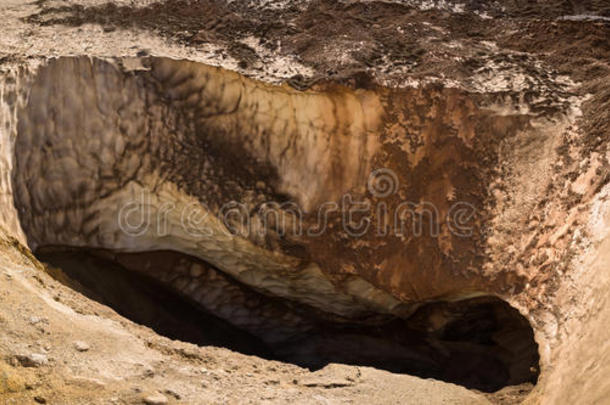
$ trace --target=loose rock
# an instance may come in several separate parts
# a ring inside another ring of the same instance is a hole
[[[158,393],[148,396],[144,399],[144,403],[148,405],[163,405],[168,403],[168,399],[163,395],[161,393]]]
[[[75,341],[74,344],[75,349],[80,352],[85,352],[89,350],[90,348],[89,344],[85,342],[81,341]]]
[[[16,355],[15,358],[20,365],[24,367],[39,367],[48,364],[48,358],[46,355],[38,353],[32,353],[30,354],[24,354]]]

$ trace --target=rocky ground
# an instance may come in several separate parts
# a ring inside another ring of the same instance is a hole
[[[4,0],[0,6],[3,24],[0,37],[0,70],[3,76],[2,97],[8,106],[15,103],[10,89],[19,69],[34,68],[51,57],[89,55],[103,58],[157,56],[192,60],[233,70],[252,78],[303,90],[334,81],[352,88],[415,88],[432,85],[510,100],[527,106],[525,114],[537,118],[563,113],[568,124],[547,143],[541,139],[505,145],[506,151],[519,150],[525,159],[502,166],[493,194],[496,232],[487,242],[485,272],[493,275],[506,269],[522,278],[524,290],[504,297],[530,319],[540,346],[542,375],[536,387],[526,384],[487,395],[447,383],[361,367],[332,364],[316,372],[215,347],[201,347],[164,338],[54,280],[24,246],[25,241],[8,209],[2,208],[4,232],[0,260],[0,402],[65,404],[96,403],[401,403],[563,403],[607,404],[610,391],[607,330],[610,253],[610,185],[610,4],[606,1],[417,1],[232,1],[40,0],[26,4],[19,0]],[[0,110],[4,121],[15,120],[10,109]]]

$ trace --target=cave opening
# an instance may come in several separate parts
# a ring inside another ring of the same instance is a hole
[[[313,206],[339,199],[338,190],[363,186],[368,168],[359,166],[361,156],[344,147],[375,156],[380,135],[367,127],[377,128],[383,113],[378,95],[351,91],[306,94],[263,85],[231,73],[192,62],[165,59],[142,60],[134,68],[89,58],[60,58],[40,69],[30,90],[27,104],[19,111],[18,132],[14,147],[13,198],[26,242],[57,280],[166,337],[202,345],[212,345],[317,370],[330,363],[364,366],[445,381],[486,392],[537,381],[539,356],[531,325],[517,310],[498,297],[471,293],[497,289],[468,284],[453,267],[429,271],[428,256],[440,246],[431,238],[411,242],[410,249],[420,261],[402,260],[387,268],[405,274],[421,270],[420,288],[435,283],[444,288],[421,299],[417,292],[404,303],[356,271],[333,275],[346,282],[336,282],[318,266],[342,267],[341,244],[327,246],[334,238],[290,239],[280,228],[246,234],[227,232],[221,208],[242,200],[249,216],[261,202],[291,199]],[[412,190],[426,189],[435,197],[449,175],[464,168],[453,163],[462,157],[470,168],[477,157],[464,147],[462,155],[455,155],[452,142],[435,142],[443,107],[457,114],[452,120],[464,121],[463,133],[474,136],[475,110],[455,110],[468,97],[434,92],[404,109],[420,113],[427,126],[420,139],[432,153],[408,176],[423,180],[410,186]],[[378,258],[406,248],[399,237],[382,250],[373,250],[365,269]],[[502,128],[508,133],[521,125],[517,120],[491,127],[494,139]],[[230,137],[235,145],[255,145],[249,157],[243,149],[222,152]],[[285,148],[284,127],[303,145]],[[353,158],[349,166],[336,165],[326,154]],[[350,104],[338,116],[328,115],[328,106]],[[468,253],[469,239],[459,239],[454,250]],[[454,179],[458,185],[479,173],[465,171]],[[444,301],[436,298],[457,291],[460,301]],[[319,158],[324,167],[311,170],[309,157]],[[311,139],[332,140],[331,144],[310,144]],[[318,182],[335,168],[340,175]],[[438,106],[428,104],[446,97],[448,102]],[[246,218],[262,225],[260,214]],[[360,260],[361,249],[353,248],[354,257]],[[320,257],[310,257],[311,252],[327,251]],[[489,123],[492,117],[481,115],[479,121]],[[259,106],[271,106],[273,110],[261,112]],[[236,166],[233,155],[242,156]],[[340,138],[350,144],[333,143]],[[447,278],[427,276],[443,273]]]
[[[320,312],[301,304],[267,296],[232,279],[233,286],[249,292],[249,299],[235,299],[230,310],[206,308],[174,287],[183,283],[178,271],[173,283],[159,276],[163,273],[169,277],[181,261],[200,262],[196,264],[217,277],[222,274],[208,264],[186,255],[169,251],[131,253],[117,253],[108,250],[51,246],[37,249],[36,256],[47,265],[49,274],[64,284],[113,309],[121,315],[166,337],[196,344],[218,346],[242,353],[292,363],[315,371],[330,363],[369,366],[394,372],[441,380],[486,392],[494,392],[506,386],[537,382],[538,375],[538,347],[530,324],[518,311],[499,298],[490,295],[455,302],[441,301],[422,304],[408,319],[384,316],[353,320],[345,319]],[[276,333],[279,326],[290,314],[295,314],[306,326],[292,326],[293,330]],[[249,316],[249,323],[266,324],[258,329],[243,327],[242,316]],[[268,309],[241,312],[254,305],[259,305]],[[268,310],[269,305],[282,308],[281,312]],[[227,302],[236,296],[229,288]]]

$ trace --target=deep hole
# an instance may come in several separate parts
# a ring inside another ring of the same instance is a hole
[[[232,200],[255,205],[260,201],[312,200],[311,204],[338,200],[340,191],[359,187],[368,168],[358,162],[393,152],[392,146],[375,153],[360,125],[337,125],[365,115],[373,121],[383,118],[376,103],[355,104],[336,117],[324,107],[358,97],[347,89],[311,99],[282,90],[277,92],[230,73],[193,62],[156,58],[143,60],[135,69],[85,57],[57,59],[40,69],[29,92],[27,105],[20,109],[12,177],[15,205],[28,245],[37,248],[39,258],[57,268],[48,270],[60,281],[165,336],[202,345],[214,345],[319,370],[330,362],[367,366],[451,382],[489,392],[511,385],[538,381],[538,350],[530,323],[502,299],[490,296],[451,302],[426,302],[402,318],[392,315],[396,302],[367,280],[358,278],[377,258],[405,248],[403,258],[386,269],[407,274],[428,271],[430,254],[442,246],[430,237],[404,244],[395,238],[382,250],[370,249],[357,272],[322,272],[358,260],[358,248],[347,248],[333,236],[292,240],[279,229],[245,237],[239,233],[227,239],[191,234],[183,218],[192,199],[213,216],[220,214],[220,207]],[[405,189],[419,200],[436,195],[441,184],[454,184],[459,195],[486,196],[487,173],[464,168],[488,166],[490,148],[526,124],[528,116],[509,117],[498,126],[487,124],[501,118],[473,107],[478,103],[468,95],[431,89],[424,92],[388,93],[388,113],[415,117],[396,124],[421,127],[422,134],[413,138],[426,151],[419,165],[405,170]],[[502,291],[491,285],[468,282],[471,277],[455,276],[461,263],[475,263],[478,235],[452,242],[452,248],[467,255],[446,256],[451,265],[431,268],[443,277],[421,277],[413,291],[438,281],[431,294],[467,293],[474,289]],[[123,227],[121,212],[132,205],[167,221],[168,233],[151,227],[138,236]],[[482,132],[477,131],[478,147],[472,150],[452,131],[456,118],[464,119],[464,132],[480,119]],[[283,145],[286,135],[294,136],[298,146],[285,158]],[[317,171],[309,170],[312,156],[329,162]],[[223,233],[229,228],[212,219],[205,227]],[[165,217],[162,209],[168,203],[181,207]],[[325,156],[355,157],[343,165]],[[115,250],[69,248],[61,245],[97,246]],[[284,122],[296,125],[288,135],[279,123]],[[328,171],[328,182],[319,183],[316,175]],[[405,303],[396,310],[403,312],[413,308]],[[261,220],[261,214],[251,211],[252,219]],[[328,277],[346,277],[334,284]],[[258,107],[269,103],[272,113]],[[143,199],[148,192],[155,198],[149,202]],[[361,156],[349,152],[372,150]],[[460,103],[470,107],[452,111]],[[218,270],[200,258],[216,263]],[[440,131],[451,127],[451,135]]]
[[[492,392],[509,385],[536,383],[538,376],[538,349],[531,326],[521,314],[504,301],[495,297],[481,297],[455,302],[434,302],[423,305],[408,319],[382,317],[356,320],[339,319],[304,306],[264,295],[234,281],[238,289],[251,297],[248,302],[234,302],[232,310],[234,320],[224,312],[225,320],[160,281],[158,274],[172,275],[171,264],[176,260],[199,261],[194,258],[174,252],[121,253],[119,257],[110,251],[52,247],[37,250],[37,258],[49,264],[49,273],[65,284],[114,309],[122,315],[167,337],[202,345],[220,346],[244,353],[295,364],[315,370],[331,362],[374,367],[390,371],[446,381],[487,392]],[[241,310],[254,305],[270,305],[304,319],[308,326],[302,330],[295,329],[288,337],[278,338],[274,325],[282,325],[282,319],[266,319],[279,315],[262,312],[259,318],[251,321],[271,324],[268,331],[257,336],[235,325],[240,322]],[[140,266],[147,258],[157,264],[157,270],[147,273]]]

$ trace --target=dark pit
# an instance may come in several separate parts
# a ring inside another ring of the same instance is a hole
[[[487,195],[488,169],[494,163],[486,148],[526,126],[527,116],[497,115],[491,110],[477,107],[481,100],[456,90],[428,89],[394,92],[330,86],[324,91],[303,92],[257,82],[228,71],[193,62],[156,58],[111,61],[77,57],[56,59],[41,67],[31,82],[27,103],[19,110],[18,133],[14,143],[13,198],[25,241],[58,280],[162,335],[200,345],[212,345],[317,370],[332,362],[364,366],[446,381],[489,392],[511,385],[536,382],[539,374],[538,349],[531,326],[517,310],[495,295],[524,287],[517,277],[486,279],[481,272],[482,232],[451,234],[447,217],[453,198],[475,196],[473,204]],[[313,218],[316,209],[340,199],[348,191],[367,194],[388,207],[400,207],[401,195],[437,203],[441,234],[374,236],[372,228],[357,240],[333,222],[325,234],[303,237],[292,220],[266,228],[257,207],[266,202],[294,202]],[[377,158],[388,155],[396,158],[386,171],[397,189],[376,190],[366,186]],[[241,203],[250,227],[228,226],[222,210],[232,203]],[[394,138],[411,144],[397,149],[388,141]],[[394,112],[392,126],[383,124]]]
[[[319,369],[330,363],[340,363],[361,366],[369,366],[394,372],[441,380],[491,393],[506,386],[537,382],[538,375],[538,349],[531,326],[519,312],[501,299],[489,296],[473,298],[456,302],[432,302],[423,304],[407,319],[384,317],[355,321],[340,319],[294,302],[278,302],[277,298],[265,296],[234,280],[235,284],[261,300],[273,301],[284,310],[296,313],[308,325],[305,331],[296,331],[284,341],[276,342],[276,336],[256,336],[232,324],[230,319],[222,319],[187,297],[169,288],[156,279],[125,267],[125,263],[137,263],[152,254],[158,267],[156,271],[171,274],[172,268],[163,268],[164,260],[158,260],[163,256],[193,261],[197,259],[170,251],[120,254],[120,263],[112,259],[114,253],[101,250],[53,247],[39,249],[37,256],[48,265],[52,276],[89,297],[115,309],[118,313],[167,337],[197,344],[223,347],[246,354],[287,362],[315,370]],[[260,319],[261,324],[271,320]]]

